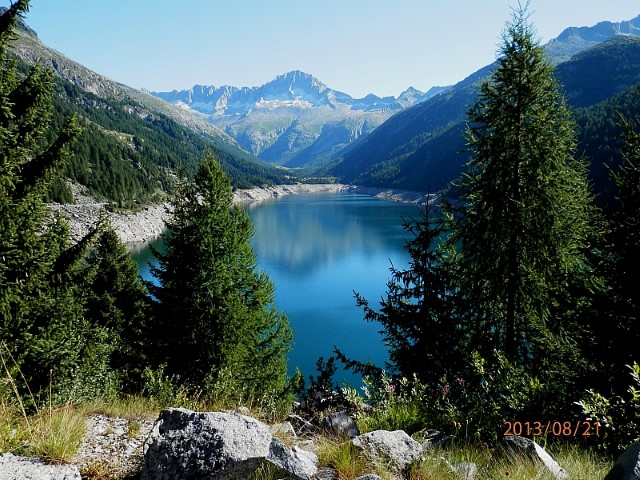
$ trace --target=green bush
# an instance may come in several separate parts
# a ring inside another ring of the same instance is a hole
[[[429,428],[429,417],[426,410],[426,386],[419,381],[415,375],[411,381],[404,377],[396,381],[383,372],[380,378],[375,381],[368,377],[364,377],[364,403],[373,407],[371,411],[359,415],[357,423],[361,433],[376,430],[403,430],[410,434]]]
[[[632,444],[640,442],[640,432],[637,427],[640,423],[640,366],[634,362],[633,366],[626,366],[630,371],[632,382],[627,391],[629,395],[627,401],[621,395],[613,395],[608,398],[593,390],[588,390],[584,398],[576,403],[580,406],[588,421],[598,422],[599,428],[598,448],[607,452],[617,454]]]

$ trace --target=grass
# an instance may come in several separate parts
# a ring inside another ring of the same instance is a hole
[[[130,420],[127,435],[134,438],[141,429],[141,419],[156,419],[162,407],[161,403],[152,397],[132,396],[99,400],[79,405],[66,404],[56,408],[50,406],[28,414],[10,370],[0,354],[5,375],[0,375],[0,453],[8,452],[38,457],[53,463],[68,463],[78,451],[85,433],[85,424],[87,416],[97,413]],[[463,462],[474,462],[478,471],[475,478],[521,480],[553,480],[552,475],[539,465],[523,458],[514,460],[504,457],[497,457],[489,447],[463,443],[445,449],[434,449],[422,460],[413,466],[408,477],[411,480],[434,480],[461,479],[450,467]],[[321,436],[315,440],[320,466],[329,466],[336,469],[341,480],[352,480],[363,474],[375,472],[385,480],[393,478],[384,466],[371,464],[348,440]],[[548,450],[573,480],[598,480],[603,479],[611,467],[611,461],[599,457],[592,451],[574,446],[552,446]],[[394,429],[404,427],[410,430],[415,424],[415,404],[398,402],[386,413],[359,419],[360,429],[365,430],[380,428]],[[219,403],[203,403],[199,398],[191,398],[185,403],[174,397],[174,405],[208,411],[225,409]],[[106,465],[99,462],[89,466],[83,472],[84,478],[99,480],[109,478],[110,474]],[[278,476],[277,469],[266,462],[255,474],[251,480],[275,480]],[[267,412],[260,408],[266,405],[252,401],[250,415],[265,420],[273,415],[274,410],[269,404]]]
[[[424,428],[427,420],[424,416],[422,405],[415,401],[394,401],[389,404],[387,408],[383,411],[376,410],[372,414],[361,417],[357,419],[357,424],[360,432],[364,433],[376,430],[403,430],[409,434],[412,434]]]
[[[70,405],[42,412],[36,415],[31,423],[30,442],[29,449],[38,457],[54,463],[66,463],[77,454],[85,434],[85,417],[82,412]]]
[[[250,480],[279,480],[282,476],[280,472],[276,466],[268,462],[265,462],[259,467],[249,479]]]
[[[435,450],[423,460],[414,466],[410,476],[410,480],[459,480],[461,477],[453,472],[449,465],[453,465],[463,462],[474,462],[479,470],[475,478],[482,478],[492,480],[504,479],[515,480],[556,480],[554,476],[540,464],[525,458],[513,459],[495,456],[490,448],[466,445],[443,450]],[[602,480],[611,467],[611,462],[600,458],[591,451],[569,446],[561,446],[549,452],[566,471],[570,478],[582,480]]]
[[[383,466],[371,464],[348,440],[344,439],[331,438],[322,436],[317,441],[319,465],[332,467],[337,471],[340,480],[352,480],[362,475],[369,473],[376,473],[384,480],[391,480],[393,477]]]
[[[121,398],[98,399],[78,406],[86,415],[93,414],[101,414],[113,417],[118,417],[133,421],[141,419],[156,419],[162,407],[153,399],[141,396],[128,395]]]
[[[558,462],[569,474],[571,478],[583,480],[598,479],[603,479],[612,467],[612,462],[601,457],[594,453],[593,450],[587,450],[574,447],[563,447],[554,452],[554,457]]]
[[[70,405],[38,411],[33,415],[27,415],[16,403],[12,398],[0,393],[0,453],[10,452],[38,457],[53,463],[63,463],[68,461],[77,453],[85,433],[85,415],[78,409]]]
[[[57,408],[50,408],[31,416],[24,416],[20,404],[8,394],[7,389],[0,390],[0,453],[8,451],[15,453],[40,457],[54,463],[68,462],[77,451],[83,436],[86,417],[94,412],[131,419],[128,435],[135,436],[141,424],[136,418],[156,418],[160,408],[154,402],[142,397],[131,396],[120,399],[98,401],[78,406],[67,405]],[[408,478],[412,480],[459,480],[461,477],[452,472],[450,466],[464,462],[474,462],[479,470],[475,478],[521,480],[553,480],[552,475],[539,465],[525,459],[512,460],[495,456],[492,450],[484,446],[458,444],[446,449],[435,449],[421,461],[413,466]],[[384,479],[392,478],[383,466],[370,464],[348,440],[320,436],[316,440],[317,452],[320,466],[330,466],[336,469],[341,480],[352,480],[363,474],[375,472]],[[611,461],[601,458],[592,451],[574,446],[551,446],[548,450],[573,480],[602,480],[611,467]],[[97,463],[82,471],[85,477],[97,480],[108,477],[104,465]],[[255,474],[251,480],[275,480],[278,476],[276,469],[266,463]]]

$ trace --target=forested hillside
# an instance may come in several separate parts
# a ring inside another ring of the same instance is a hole
[[[59,126],[68,115],[76,115],[83,131],[72,147],[73,157],[63,171],[61,179],[68,179],[88,187],[90,193],[98,199],[107,201],[118,207],[131,208],[157,201],[171,191],[177,167],[184,167],[188,176],[192,175],[206,150],[213,149],[235,188],[247,188],[260,185],[289,183],[292,177],[239,148],[232,139],[215,128],[185,114],[178,109],[149,95],[104,78],[43,45],[32,30],[21,21],[19,35],[11,50],[18,55],[20,71],[25,72],[36,62],[49,67],[55,72],[56,94],[53,99],[55,110],[53,124]],[[48,195],[51,200],[69,202],[72,195],[62,180],[57,180]]]
[[[204,135],[179,124],[165,115],[151,111],[134,100],[122,100],[102,98],[64,80],[57,79],[58,87],[55,99],[56,111],[54,121],[59,124],[65,116],[76,114],[83,131],[72,147],[73,157],[63,173],[65,177],[88,187],[91,195],[113,202],[120,207],[130,207],[159,200],[165,194],[171,191],[176,169],[181,166],[191,175],[207,149],[215,150],[222,165],[236,189],[262,185],[287,183],[288,179],[283,172],[263,162],[234,146]]]
[[[36,412],[45,396],[52,403],[119,396],[125,393],[158,393],[158,383],[173,388],[244,400],[270,395],[281,409],[291,399],[286,377],[287,354],[291,339],[287,318],[273,307],[274,287],[266,273],[257,271],[255,256],[249,243],[253,230],[248,213],[233,204],[232,185],[213,152],[202,154],[196,167],[197,136],[164,117],[150,114],[134,102],[101,99],[66,84],[62,93],[51,69],[37,64],[25,71],[7,52],[17,20],[29,9],[29,0],[21,0],[0,14],[0,258],[0,376],[0,415],[3,426],[14,421],[13,406],[19,404],[25,417],[27,408]],[[71,243],[68,222],[59,216],[50,216],[43,198],[53,178],[66,168],[95,181],[94,188],[112,195],[136,186],[151,193],[154,186],[139,176],[128,182],[127,176],[136,170],[153,169],[158,182],[163,169],[175,169],[184,151],[194,159],[185,165],[193,172],[192,180],[181,172],[176,176],[166,253],[155,252],[161,262],[154,270],[158,284],[146,284],[138,274],[137,266],[104,217],[78,243]],[[90,156],[87,163],[69,163],[85,149]],[[97,171],[103,154],[114,161]],[[125,121],[136,117],[144,111],[143,122]],[[61,93],[74,102],[61,103]],[[152,151],[152,157],[144,157],[145,148]],[[69,146],[76,140],[75,155]]]
[[[426,102],[394,116],[359,144],[343,154],[329,171],[346,181],[366,185],[402,188],[421,191],[438,191],[446,187],[450,181],[458,176],[469,157],[465,153],[464,131],[466,111],[476,98],[479,84],[492,70],[494,66],[488,66],[441,94]],[[578,150],[592,160],[594,179],[600,189],[605,183],[600,166],[604,160],[614,165],[620,163],[620,149],[613,131],[616,116],[603,117],[600,103],[609,100],[611,104],[610,112],[616,111],[614,104],[620,100],[616,96],[640,82],[640,38],[631,36],[617,36],[575,55],[572,59],[557,66],[555,73],[569,104],[573,109],[580,123]],[[596,131],[607,131],[608,135],[592,134]],[[606,158],[602,152],[609,152]]]

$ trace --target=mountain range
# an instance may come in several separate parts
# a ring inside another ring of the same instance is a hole
[[[397,97],[379,97],[371,94],[359,100],[328,87],[312,75],[298,71],[288,72],[259,87],[207,86],[197,85],[187,90],[151,93],[192,113],[197,117],[218,127],[236,141],[239,146],[268,162],[289,167],[311,166],[321,173],[338,177],[344,181],[372,186],[401,188],[415,190],[440,190],[459,174],[466,157],[458,153],[464,149],[463,134],[467,108],[474,102],[479,82],[488,78],[496,63],[475,72],[457,84],[449,87],[436,87],[424,93],[411,87]],[[632,20],[617,23],[604,21],[590,27],[570,27],[544,46],[552,63],[558,66],[558,75],[572,107],[583,108],[604,100],[632,85],[635,81],[632,75],[610,81],[619,69],[620,62],[629,64],[622,69],[631,70],[633,46],[628,44],[606,43],[614,39],[635,38],[640,32],[640,16]],[[579,56],[582,52],[588,52],[604,43],[607,54]]]
[[[464,136],[466,112],[477,96],[479,82],[487,79],[495,67],[495,63],[479,70],[457,84],[430,99],[396,114],[368,136],[355,143],[336,156],[325,172],[339,177],[343,181],[372,186],[436,192],[444,188],[459,175],[469,156],[465,153]],[[616,122],[615,112],[606,117],[595,111],[603,111],[602,102],[618,102],[624,92],[634,88],[640,80],[640,16],[630,21],[618,23],[602,22],[593,27],[569,28],[545,46],[549,58],[556,66],[556,75],[561,89],[576,112],[580,152],[594,159],[592,169],[597,184],[603,186],[601,162],[613,164],[619,162],[619,147],[617,137],[609,127]],[[627,104],[624,109],[633,117],[634,108]],[[602,131],[608,131],[607,136],[602,136]],[[610,153],[606,156],[602,155],[603,150]],[[588,132],[595,137],[588,138]]]
[[[312,75],[299,71],[290,71],[259,87],[209,86],[197,85],[187,90],[164,92],[150,92],[155,96],[190,111],[196,116],[218,127],[235,140],[241,147],[268,162],[291,167],[296,167],[312,163],[321,163],[358,138],[371,132],[395,113],[421,102],[442,91],[446,87],[434,87],[425,93],[411,87],[396,97],[380,97],[370,94],[363,98],[356,99],[345,93],[331,89]]]
[[[39,42],[35,32],[24,24],[13,50],[25,65],[40,62],[57,73],[56,116],[75,114],[85,129],[75,148],[75,157],[65,172],[67,179],[87,186],[92,194],[126,208],[150,202],[169,191],[179,164],[192,171],[206,149],[214,148],[235,187],[305,181],[311,176],[332,176],[344,182],[379,187],[435,192],[444,188],[459,174],[468,157],[463,153],[466,111],[476,97],[479,82],[487,79],[496,64],[488,65],[451,87],[437,87],[425,93],[410,87],[397,97],[367,96],[358,100],[328,87],[311,75],[298,71],[288,72],[260,87],[196,86],[188,90],[150,93],[122,85],[85,68]],[[640,118],[640,16],[624,23],[602,22],[592,27],[568,28],[544,47],[555,66],[558,81],[575,113],[579,137],[579,151],[593,160],[592,174],[600,192],[606,192],[606,165],[615,165],[620,158],[616,111],[630,118]],[[283,169],[273,164],[291,167],[307,167],[303,170]]]

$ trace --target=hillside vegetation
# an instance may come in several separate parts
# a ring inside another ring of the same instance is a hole
[[[269,165],[239,148],[233,140],[217,129],[152,96],[104,78],[41,44],[36,34],[21,21],[18,37],[11,50],[18,55],[20,71],[27,72],[35,62],[50,67],[55,74],[56,94],[53,99],[55,109],[52,121],[55,126],[61,125],[67,116],[76,115],[82,131],[72,146],[73,156],[50,191],[50,201],[71,202],[71,194],[64,184],[65,179],[87,186],[92,196],[121,208],[136,208],[151,202],[157,202],[171,192],[178,168],[184,168],[187,175],[192,176],[205,152],[210,149],[214,151],[235,188],[291,183],[297,179],[295,175]]]
[[[469,158],[464,140],[466,113],[477,97],[479,85],[495,69],[494,64],[477,72],[448,90],[423,103],[397,114],[356,145],[342,153],[327,171],[347,182],[373,186],[436,192],[446,188],[450,182],[459,176]],[[582,51],[555,68],[555,74],[568,102],[578,119],[578,151],[585,154],[592,165],[592,177],[601,193],[606,186],[607,176],[601,167],[604,161],[612,167],[621,163],[621,153],[616,138],[620,135],[613,135],[611,118],[599,114],[601,102],[608,102],[611,109],[623,110],[625,106],[616,104],[622,97],[616,97],[640,82],[640,38],[631,36],[615,36],[610,39]],[[585,122],[587,117],[591,118],[588,127]],[[601,135],[600,131],[609,131],[608,135]],[[610,152],[607,156],[602,156],[604,151]]]

